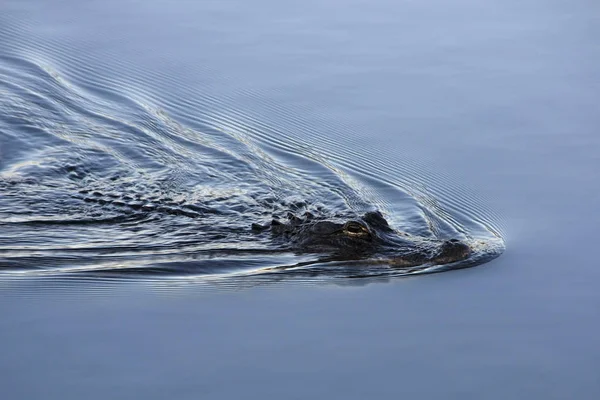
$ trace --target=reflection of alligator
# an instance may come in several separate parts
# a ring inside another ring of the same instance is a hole
[[[361,218],[339,223],[317,218],[312,214],[307,212],[300,218],[292,214],[288,214],[288,222],[283,223],[276,219],[265,225],[253,224],[252,229],[257,232],[270,231],[274,237],[278,237],[288,242],[295,251],[302,252],[326,253],[331,254],[333,260],[357,260],[366,259],[370,261],[379,260],[392,266],[403,267],[410,267],[425,264],[446,264],[464,260],[472,253],[470,247],[457,239],[443,240],[434,240],[422,238],[416,238],[393,230],[380,212],[368,212]]]

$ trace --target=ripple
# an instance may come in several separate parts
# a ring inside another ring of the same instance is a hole
[[[437,272],[482,264],[500,255],[504,248],[501,219],[470,191],[448,173],[436,171],[399,149],[399,161],[393,163],[360,143],[358,127],[329,121],[315,113],[310,121],[302,117],[307,108],[288,108],[272,100],[278,93],[255,89],[251,85],[231,90],[218,90],[228,85],[228,78],[201,66],[193,72],[203,77],[202,85],[193,85],[177,76],[126,61],[109,48],[82,53],[71,43],[33,33],[31,22],[0,16],[0,42],[7,44],[0,52],[0,145],[14,150],[0,164],[0,276],[67,276],[117,280],[146,280],[181,279],[222,284],[226,281],[259,282],[287,279],[310,280],[404,276]],[[339,218],[358,215],[374,209],[381,210],[398,229],[416,236],[435,238],[459,237],[471,244],[474,256],[459,265],[423,266],[401,270],[374,263],[325,262],[317,256],[283,251],[267,239],[251,234],[250,224],[292,211],[312,211]],[[78,45],[93,49],[93,43]]]

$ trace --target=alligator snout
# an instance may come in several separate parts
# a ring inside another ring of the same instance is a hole
[[[437,264],[444,264],[451,263],[463,260],[469,257],[471,253],[471,249],[468,245],[461,241],[456,239],[451,239],[446,241],[442,244],[438,255],[433,258],[432,261]]]

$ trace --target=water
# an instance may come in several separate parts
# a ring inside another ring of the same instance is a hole
[[[24,33],[32,23],[9,20],[4,59],[6,156],[1,184],[4,194],[0,206],[4,235],[0,238],[3,272],[12,276],[70,274],[101,275],[193,275],[211,279],[217,276],[234,279],[276,270],[278,274],[331,275],[339,270],[330,264],[331,260],[275,241],[270,233],[258,234],[249,228],[254,224],[263,225],[274,218],[283,222],[307,214],[342,223],[375,211],[383,212],[400,232],[436,243],[452,239],[464,241],[474,252],[460,267],[482,263],[499,255],[505,246],[494,217],[469,197],[457,202],[458,186],[427,175],[406,161],[394,168],[380,154],[356,153],[360,142],[342,140],[359,128],[337,128],[334,122],[305,120],[301,109],[295,112],[274,102],[270,93],[256,93],[237,84],[221,87],[217,72],[196,71],[196,80],[208,76],[211,81],[207,88],[202,80],[191,87],[175,73],[168,74],[142,59],[127,63],[97,43],[87,43],[80,49],[66,38],[29,39]],[[437,270],[429,266],[399,270],[382,263],[377,250],[368,269],[361,266],[350,275],[394,275]],[[238,93],[256,100],[252,107],[236,99]],[[166,86],[152,93],[155,80]],[[346,262],[338,275],[349,276]],[[72,60],[72,54],[81,54],[83,61]],[[34,139],[23,143],[21,137],[29,135]],[[436,197],[434,190],[444,190]]]
[[[3,2],[0,20],[0,155],[3,264],[0,341],[3,355],[1,383],[10,398],[168,397],[193,398],[283,397],[388,398],[407,395],[424,398],[474,397],[596,398],[600,392],[596,371],[600,362],[594,239],[598,218],[599,49],[595,42],[600,11],[593,2],[423,2],[309,2],[296,5],[277,2],[18,2]],[[295,205],[343,218],[376,208],[382,210],[392,225],[415,236],[456,237],[485,244],[484,252],[507,250],[501,257],[475,268],[422,277],[399,278],[388,272],[352,279],[347,268],[332,272],[323,266],[306,274],[263,274],[261,268],[314,261],[314,255],[276,252],[268,236],[257,238],[247,227]],[[124,193],[147,206],[147,211],[110,204],[105,200]]]

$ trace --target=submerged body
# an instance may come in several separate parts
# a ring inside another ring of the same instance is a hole
[[[389,224],[381,212],[377,211],[367,212],[360,217],[348,218],[324,214],[318,216],[306,210],[300,217],[289,211],[285,219],[275,218],[265,225],[253,223],[250,230],[254,233],[254,238],[258,239],[257,235],[267,235],[261,238],[271,242],[270,251],[292,251],[299,254],[306,253],[318,254],[322,256],[319,260],[352,262],[361,261],[367,263],[386,264],[392,267],[404,268],[428,264],[437,265],[454,263],[465,260],[471,255],[471,248],[465,243],[456,239],[447,240],[419,237],[395,230]],[[192,218],[200,222],[209,215],[226,215],[217,210],[198,205],[180,204],[176,206],[165,201],[161,204],[126,202],[114,198],[110,199],[100,193],[96,192],[83,199],[87,202],[95,202],[102,206],[113,206],[130,208],[138,212],[169,214]],[[207,225],[199,224],[198,229],[203,229]]]

